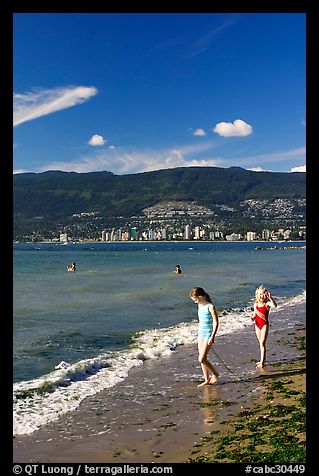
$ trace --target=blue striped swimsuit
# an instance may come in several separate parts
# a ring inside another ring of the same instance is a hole
[[[213,324],[212,320],[212,316],[209,310],[212,305],[213,304],[209,303],[206,305],[198,305],[198,316],[199,320],[198,331],[198,338],[203,339],[208,339],[211,337],[212,333]]]

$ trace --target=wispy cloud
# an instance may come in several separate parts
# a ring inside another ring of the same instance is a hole
[[[203,53],[209,49],[218,35],[238,21],[238,17],[233,17],[213,29],[208,33],[200,38],[191,45],[188,40],[189,36],[187,31],[187,36],[179,37],[175,37],[159,43],[155,45],[150,49],[149,53],[152,54],[163,51],[175,50],[177,46],[180,52],[183,49],[184,53],[173,60],[172,60],[170,64],[173,64],[182,60],[189,60]]]
[[[183,38],[179,37],[173,37],[175,38],[168,39],[164,41],[158,43],[153,46],[149,49],[148,54],[151,54],[167,50],[173,48],[178,45],[182,45],[186,42]]]
[[[288,161],[295,160],[303,163],[306,159],[306,147],[301,147],[299,148],[293,149],[286,151],[275,152],[242,157],[236,158],[236,165],[238,165],[247,168],[248,170],[261,171],[266,171],[265,166],[257,165],[261,164],[282,163]],[[251,167],[245,167],[250,165],[251,163]],[[271,171],[268,167],[267,171]]]
[[[224,30],[228,28],[235,23],[235,19],[233,18],[227,21],[221,25],[211,31],[206,35],[199,39],[192,47],[187,56],[188,58],[192,58],[206,51],[211,45],[216,36],[217,35]]]
[[[71,162],[53,162],[46,165],[38,171],[53,170],[84,172],[99,171],[104,170],[111,171],[117,174],[126,174],[178,167],[197,166],[218,166],[219,159],[202,158],[201,155],[214,147],[214,144],[211,142],[172,148],[164,150],[155,150],[131,151],[118,148],[97,153],[91,156],[82,156],[79,160]]]
[[[261,160],[269,162],[272,162],[280,160],[301,159],[304,161],[306,157],[306,147],[304,146],[302,147],[286,151],[270,153],[271,154],[262,154],[258,156]]]
[[[71,162],[50,162],[36,171],[38,172],[49,170],[73,171],[81,173],[106,170],[120,175],[144,172],[155,170],[180,167],[201,166],[224,167],[237,166],[256,171],[271,171],[271,163],[284,164],[292,159],[301,163],[305,163],[306,148],[303,147],[286,151],[275,152],[264,154],[236,157],[227,157],[218,155],[215,150],[218,145],[216,142],[206,140],[197,144],[180,146],[159,150],[132,150],[120,148],[108,148],[102,151],[97,151],[91,155],[82,156]],[[284,166],[281,170],[285,170]]]
[[[45,89],[37,88],[29,92],[22,94],[14,93],[13,120],[13,126],[16,126],[28,121],[50,114],[54,112],[75,106],[86,101],[98,93],[96,87],[72,86],[63,88]]]

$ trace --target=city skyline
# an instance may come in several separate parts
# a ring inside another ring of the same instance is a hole
[[[241,167],[251,170],[267,170],[277,172],[305,171],[306,157],[305,77],[306,33],[304,13],[76,13],[14,13],[14,172],[57,170],[83,172],[107,170],[117,174],[128,174],[167,168],[191,166]]]

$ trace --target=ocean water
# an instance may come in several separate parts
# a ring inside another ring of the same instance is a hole
[[[197,335],[197,307],[188,297],[192,287],[201,286],[211,295],[220,315],[219,335],[233,333],[251,324],[250,317],[256,286],[263,284],[270,289],[278,304],[284,307],[297,300],[304,300],[306,295],[306,251],[304,242],[274,243],[230,242],[129,242],[125,243],[34,244],[14,244],[14,251],[14,434],[31,433],[46,423],[75,408],[86,398],[125,379],[132,367],[143,364],[144,360],[171,357],[177,346],[195,342]],[[74,260],[77,264],[77,271],[69,274],[65,267]],[[176,264],[180,264],[183,271],[181,275],[173,274]]]

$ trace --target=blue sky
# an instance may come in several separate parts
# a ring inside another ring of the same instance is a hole
[[[306,80],[305,76],[306,48],[306,19],[303,13],[75,13],[15,13],[14,18],[14,136],[14,173],[53,170],[84,172],[107,170],[120,175],[183,166],[208,166],[225,167],[238,166],[251,170],[264,170],[278,172],[305,171],[306,165]]]

